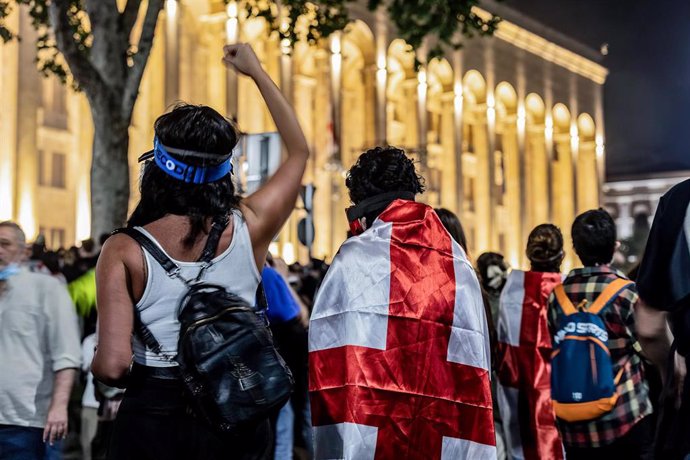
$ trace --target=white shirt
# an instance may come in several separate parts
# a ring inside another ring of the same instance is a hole
[[[44,428],[52,394],[55,371],[71,368],[79,368],[81,359],[80,336],[75,309],[66,289],[58,280],[44,274],[32,273],[25,268],[7,281],[7,289],[0,296],[0,424]]]
[[[146,325],[161,346],[164,355],[172,357],[176,355],[180,324],[177,317],[177,311],[180,301],[189,288],[179,279],[170,277],[160,265],[148,252],[144,251],[147,268],[147,277],[146,286],[142,297],[136,306],[140,313],[142,323]],[[256,265],[249,233],[242,215],[237,211],[232,214],[234,224],[232,241],[227,249],[213,260],[213,264],[204,272],[203,280],[226,287],[229,291],[239,296],[251,305],[255,305],[256,290],[261,278]],[[169,367],[177,365],[146,348],[136,334],[133,338],[134,361],[140,364],[153,367]],[[186,262],[174,260],[168,255],[180,268],[180,275],[186,279],[194,279],[199,272],[201,264],[196,262]],[[142,231],[165,252],[164,248],[144,228],[136,227]]]

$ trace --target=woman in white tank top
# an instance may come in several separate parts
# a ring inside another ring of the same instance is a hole
[[[229,224],[221,236],[214,261],[203,278],[225,286],[252,305],[269,244],[291,213],[298,194],[308,155],[308,147],[294,112],[262,67],[250,46],[239,44],[224,47],[223,63],[254,81],[267,105],[288,152],[288,157],[269,181],[252,195],[243,198],[236,194],[231,175],[231,154],[239,138],[236,128],[215,110],[204,106],[179,105],[156,120],[154,150],[142,156],[145,161],[140,185],[141,198],[127,225],[137,227],[149,236],[178,265],[186,279],[197,274],[200,266],[196,261],[202,253],[213,217],[230,215]],[[165,355],[175,355],[179,330],[176,314],[178,301],[186,289],[183,283],[167,276],[155,260],[132,239],[123,233],[110,238],[103,247],[97,269],[99,321],[99,343],[92,367],[94,375],[105,384],[128,387],[116,421],[108,459],[213,459],[218,458],[251,459],[265,458],[271,447],[271,431],[268,419],[249,430],[222,436],[208,428],[190,413],[173,363],[149,350],[133,335],[134,309],[138,310],[141,319],[161,345]]]

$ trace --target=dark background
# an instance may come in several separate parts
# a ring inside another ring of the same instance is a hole
[[[601,62],[610,72],[604,88],[606,133],[607,173],[608,178],[630,175],[678,170],[690,170],[690,156],[687,151],[690,144],[690,0],[539,0],[505,0],[501,2],[598,51],[603,43],[608,43],[609,52]]]

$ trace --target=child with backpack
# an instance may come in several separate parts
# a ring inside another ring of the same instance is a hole
[[[560,286],[556,287],[549,300],[549,326],[553,341],[551,384],[551,394],[567,458],[592,460],[610,458],[643,459],[651,458],[653,428],[650,416],[652,408],[643,372],[633,313],[638,297],[635,284],[610,265],[617,245],[615,224],[610,215],[602,209],[586,211],[575,219],[571,232],[574,248],[584,267],[572,270]]]

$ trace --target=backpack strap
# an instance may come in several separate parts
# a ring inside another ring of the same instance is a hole
[[[588,309],[589,313],[597,314],[613,300],[626,288],[634,284],[632,281],[626,279],[618,278],[617,279],[608,284],[599,296],[595,300]]]
[[[183,281],[186,285],[190,282],[183,278],[180,274],[179,266],[166,255],[162,249],[149,238],[146,234],[135,228],[129,227],[115,229],[112,234],[122,233],[128,235],[138,243],[157,261],[170,277],[176,277]],[[214,256],[221,236],[227,225],[229,220],[227,215],[214,219],[207,241],[199,261],[204,263],[196,279],[200,279],[205,269],[209,267]],[[151,351],[171,362],[176,363],[174,357],[167,355],[162,351],[162,347],[151,331],[142,321],[139,309],[134,304],[134,332]]]
[[[164,251],[145,234],[136,228],[130,227],[115,229],[112,234],[122,233],[128,235],[138,243],[154,258],[170,277],[176,277],[182,280],[185,284],[189,284],[189,280],[184,279],[180,274],[180,268],[175,262],[166,255]],[[228,225],[229,219],[227,215],[214,217],[214,219],[207,240],[201,255],[197,261],[203,263],[202,268],[197,276],[196,281],[200,279],[204,272],[211,264],[223,232]]]
[[[221,237],[229,222],[229,218],[228,215],[214,217],[204,249],[198,260],[199,262],[210,263],[214,257]]]
[[[127,235],[133,239],[143,248],[159,263],[169,276],[174,277],[176,276],[181,278],[179,274],[179,267],[147,236],[136,228],[129,227],[115,229],[111,235],[120,233]],[[163,357],[170,362],[175,362],[174,358],[163,353],[162,347],[149,328],[142,322],[140,312],[136,305],[134,305],[134,334],[138,336],[145,346],[156,354]]]
[[[169,276],[174,277],[179,276],[179,268],[163,251],[160,247],[156,244],[146,235],[138,229],[131,227],[124,228],[119,228],[112,232],[112,234],[122,233],[132,238],[152,256],[161,266]]]
[[[576,313],[577,310],[565,292],[563,284],[559,284],[554,290],[555,295],[558,302],[565,315],[569,316]]]

